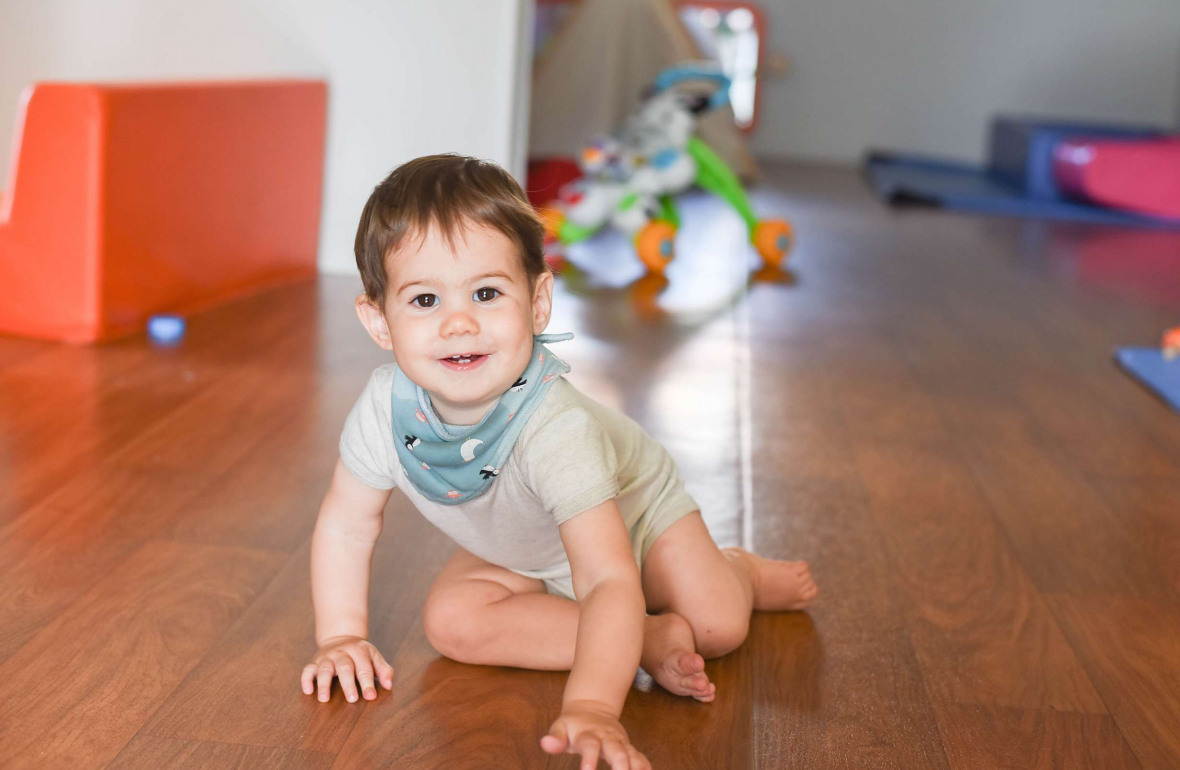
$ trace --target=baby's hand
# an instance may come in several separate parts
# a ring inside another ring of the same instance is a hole
[[[611,770],[651,770],[651,766],[646,757],[631,745],[626,732],[616,717],[604,706],[592,701],[574,701],[569,704],[551,727],[549,733],[541,739],[541,746],[547,753],[554,754],[565,752],[582,755],[581,770],[596,770],[600,754],[609,764]]]
[[[312,660],[303,670],[301,679],[303,693],[311,696],[318,681],[318,701],[325,702],[329,701],[332,678],[337,677],[348,702],[357,702],[357,681],[366,700],[374,700],[377,694],[374,682],[374,671],[387,690],[392,690],[393,670],[374,645],[358,636],[339,636],[327,639]]]

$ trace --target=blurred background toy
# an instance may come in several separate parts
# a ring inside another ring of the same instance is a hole
[[[1164,331],[1159,347],[1123,347],[1116,350],[1115,359],[1125,372],[1171,407],[1175,411],[1180,413],[1180,327],[1174,327]]]
[[[150,316],[147,326],[148,335],[152,342],[161,346],[173,346],[179,343],[184,337],[186,326],[184,318],[178,315],[164,314]]]
[[[998,116],[991,121],[985,166],[922,155],[869,150],[864,162],[866,178],[877,197],[893,205],[923,205],[991,214],[1011,215],[1158,228],[1180,228],[1180,136],[1156,127],[1084,123],[1070,120]]]
[[[1165,360],[1171,361],[1180,356],[1180,325],[1167,330],[1163,334],[1161,346],[1163,356]]]
[[[660,274],[675,255],[675,237],[681,223],[674,197],[696,185],[724,199],[744,220],[750,241],[767,266],[778,267],[790,248],[792,237],[791,225],[782,220],[758,218],[736,173],[695,132],[697,116],[727,103],[730,81],[716,67],[691,63],[663,70],[638,111],[614,134],[596,138],[583,148],[578,163],[583,176],[562,186],[558,200],[542,208],[549,242],[566,245],[586,240],[608,223],[629,236],[641,261],[651,273]],[[699,83],[713,89],[702,93]]]

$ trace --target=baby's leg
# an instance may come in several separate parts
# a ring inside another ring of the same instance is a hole
[[[692,629],[697,651],[706,658],[720,657],[737,648],[746,638],[751,610],[796,610],[805,608],[818,592],[806,563],[774,561],[737,549],[720,550],[712,540],[698,511],[678,520],[659,537],[649,550],[643,566],[643,585],[649,611],[669,610],[685,617]]]
[[[750,576],[753,592],[753,609],[759,611],[789,611],[806,609],[818,594],[818,588],[813,579],[807,562],[782,561],[767,559],[739,548],[726,548],[721,551],[736,567],[744,568]]]
[[[546,593],[543,583],[486,562],[460,547],[433,583],[426,601],[424,623],[427,638],[437,651],[454,660],[471,664],[498,665],[541,670],[569,670],[573,663],[580,608],[576,602]],[[711,700],[710,684],[703,672],[703,659],[696,668],[690,662],[674,675],[666,672],[662,679],[647,667],[655,660],[662,660],[668,646],[692,650],[692,631],[685,620],[671,613],[658,617],[648,617],[645,624],[644,649],[641,663],[664,687],[678,694]]]

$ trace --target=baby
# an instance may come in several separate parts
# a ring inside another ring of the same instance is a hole
[[[771,561],[739,549],[715,546],[668,453],[632,420],[584,396],[563,377],[570,368],[546,346],[572,335],[541,335],[550,318],[554,281],[542,258],[543,224],[512,177],[492,163],[450,154],[416,159],[394,170],[372,193],[361,216],[354,249],[366,292],[355,300],[358,317],[369,335],[395,361],[375,370],[344,425],[338,462],[312,537],[311,570],[318,652],[302,673],[302,692],[327,702],[334,677],[349,702],[376,698],[376,683],[392,688],[393,670],[367,636],[370,562],[392,488],[399,488],[422,514],[460,546],[430,588],[423,612],[426,637],[441,654],[460,662],[569,672],[560,714],[539,744],[548,753],[580,753],[583,768],[594,768],[601,756],[614,768],[649,768],[618,720],[638,665],[671,693],[711,702],[716,692],[704,669],[704,660],[727,654],[745,641],[751,610],[799,610],[818,594],[806,563]]]

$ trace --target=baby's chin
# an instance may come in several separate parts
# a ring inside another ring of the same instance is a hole
[[[495,406],[499,399],[508,389],[507,385],[502,389],[482,389],[469,391],[449,389],[437,392],[427,389],[435,410],[444,421],[453,424],[476,424]],[[460,419],[449,419],[444,415],[450,415]]]

